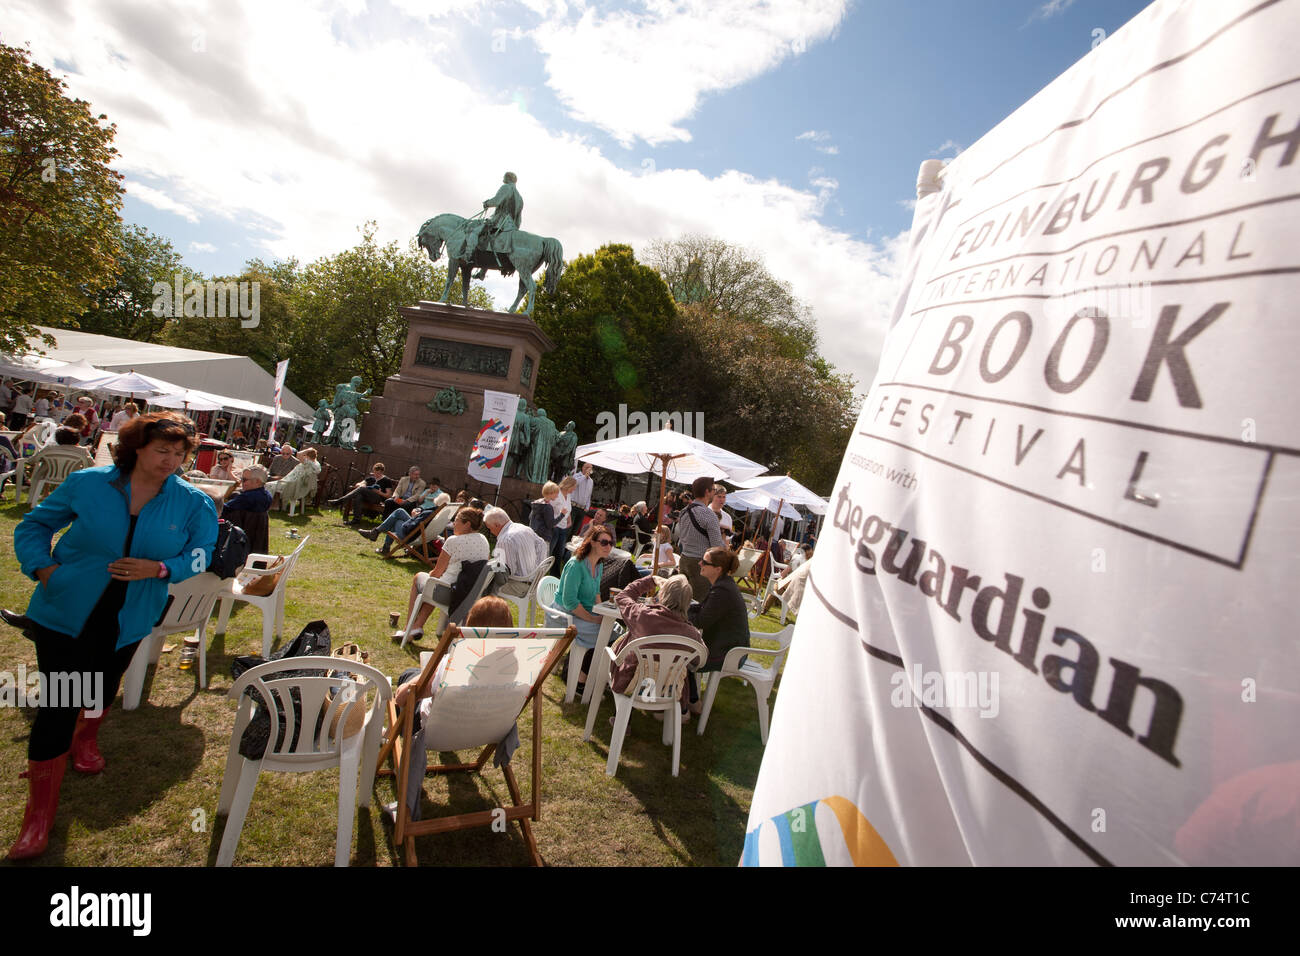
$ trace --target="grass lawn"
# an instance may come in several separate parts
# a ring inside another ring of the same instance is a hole
[[[753,691],[733,678],[721,684],[705,736],[697,735],[694,722],[683,729],[680,777],[671,777],[671,751],[660,743],[661,725],[645,714],[633,714],[616,778],[604,775],[613,706],[607,694],[591,742],[581,741],[586,708],[563,704],[564,684],[553,675],[544,689],[543,806],[535,832],[543,858],[551,865],[735,865],[741,854],[745,825],[762,754]],[[208,690],[197,689],[197,672],[178,669],[179,634],[145,685],[149,700],[133,713],[110,710],[99,738],[109,768],[98,776],[82,776],[68,767],[48,852],[30,865],[113,866],[200,866],[214,863],[221,830],[215,811],[236,707],[227,697],[233,658],[260,652],[261,616],[256,608],[237,603],[226,636],[208,641]],[[402,650],[389,637],[388,612],[404,612],[411,578],[422,566],[413,561],[384,561],[373,554],[373,544],[342,525],[336,511],[288,517],[271,513],[271,550],[287,553],[298,543],[285,536],[290,526],[311,538],[288,586],[284,639],[292,639],[309,620],[327,621],[335,647],[352,640],[370,652],[370,663],[393,678],[435,645],[432,634]],[[298,774],[262,774],[243,830],[235,864],[325,866],[332,863],[337,807],[337,771]],[[482,828],[417,840],[420,862],[429,865],[526,865],[529,857],[517,824],[505,834]],[[26,746],[33,710],[0,706],[0,852],[17,836],[26,797]],[[483,776],[464,774],[426,778],[424,816],[487,809],[509,800],[503,776],[489,765]],[[381,804],[395,799],[392,778],[379,778],[371,808],[358,810],[351,864],[400,866]],[[34,583],[19,573],[11,537],[27,506],[0,503],[0,606],[24,609]],[[16,631],[0,624],[0,669],[16,674],[20,664],[35,672],[35,648]],[[524,793],[528,794],[530,709],[519,723],[524,746],[513,761]],[[780,629],[774,614],[751,624],[756,633]]]

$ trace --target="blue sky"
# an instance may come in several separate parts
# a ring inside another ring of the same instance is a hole
[[[124,217],[171,239],[190,265],[208,273],[233,272],[250,256],[312,258],[354,245],[364,220],[377,220],[380,240],[407,240],[425,219],[444,210],[467,214],[494,192],[506,168],[517,172],[527,229],[560,238],[569,258],[614,240],[642,250],[651,240],[704,231],[752,249],[812,307],[826,356],[868,386],[897,284],[918,163],[968,146],[1145,7],[1145,0],[912,0],[906,3],[833,0],[693,0],[605,3],[384,0],[246,0],[86,0],[0,1],[0,40],[23,45],[118,125],[119,168],[128,180]],[[488,283],[500,306],[514,297],[511,280]]]

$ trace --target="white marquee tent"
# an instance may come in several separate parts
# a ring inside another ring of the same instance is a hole
[[[57,344],[52,347],[43,347],[38,337],[31,340],[33,351],[43,348],[47,357],[64,362],[86,361],[96,368],[122,372],[133,371],[187,388],[240,400],[250,406],[272,406],[274,394],[274,376],[261,368],[251,358],[135,341],[65,329],[41,328],[40,331],[55,337]],[[282,394],[282,408],[309,422],[313,416],[312,407],[286,388]]]

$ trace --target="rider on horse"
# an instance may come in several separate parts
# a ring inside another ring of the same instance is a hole
[[[503,184],[494,196],[483,202],[483,209],[496,208],[491,218],[467,223],[463,246],[455,251],[454,257],[464,260],[471,260],[475,251],[479,248],[482,236],[484,250],[510,254],[513,246],[513,234],[521,225],[523,200],[515,185],[517,178],[513,172],[505,172],[503,179]],[[476,278],[482,278],[486,270],[481,268]]]

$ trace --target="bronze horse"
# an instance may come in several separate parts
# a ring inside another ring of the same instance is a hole
[[[458,270],[462,278],[462,304],[467,305],[471,268],[497,269],[506,277],[516,270],[519,275],[519,294],[507,312],[512,313],[527,296],[526,315],[532,315],[536,294],[536,285],[531,274],[544,263],[546,267],[545,292],[553,293],[564,268],[562,246],[556,239],[517,230],[513,232],[513,251],[509,253],[475,252],[471,260],[456,259],[448,252],[447,284],[439,301],[448,302],[452,286]],[[454,214],[441,214],[425,222],[418,232],[418,243],[435,262],[441,257],[444,244],[457,233],[461,233],[469,220]]]

